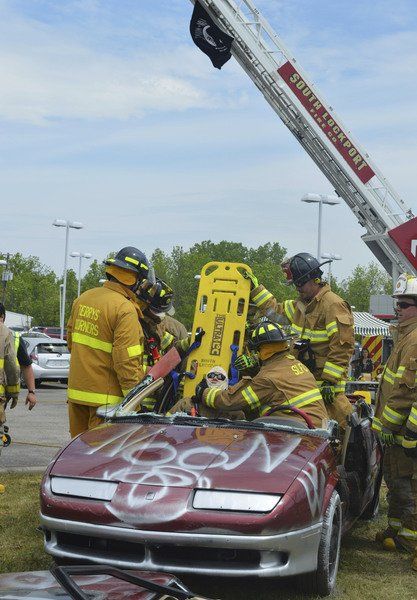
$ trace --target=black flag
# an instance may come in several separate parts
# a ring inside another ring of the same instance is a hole
[[[230,49],[234,38],[225,33],[216,25],[203,7],[199,4],[198,0],[196,0],[195,5],[190,24],[190,30],[191,36],[194,42],[210,59],[214,67],[220,69],[231,57]]]

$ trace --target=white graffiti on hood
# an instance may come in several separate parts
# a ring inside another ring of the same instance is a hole
[[[269,474],[286,460],[300,443],[300,436],[291,436],[285,444],[278,447],[270,446],[261,432],[254,435],[250,443],[246,439],[243,445],[238,437],[227,440],[220,446],[207,444],[190,447],[179,443],[175,446],[168,440],[154,438],[165,432],[165,428],[159,429],[151,433],[145,429],[138,438],[138,429],[118,433],[112,438],[108,438],[90,449],[89,454],[99,452],[110,458],[119,457],[124,460],[117,469],[110,464],[103,474],[103,479],[110,481],[119,481],[130,484],[128,494],[117,493],[108,507],[111,513],[121,521],[136,526],[147,523],[171,521],[181,516],[187,509],[190,491],[196,487],[207,489],[211,488],[210,472],[216,469],[232,471],[256,455],[257,469]],[[186,494],[173,491],[168,495],[171,488],[186,489]],[[148,486],[152,486],[152,500],[148,500]]]
[[[318,467],[314,464],[310,462],[303,468],[297,478],[304,488],[311,513],[313,518],[320,516],[323,504],[325,494],[327,477],[326,476],[326,471],[328,470],[329,466],[325,460]]]

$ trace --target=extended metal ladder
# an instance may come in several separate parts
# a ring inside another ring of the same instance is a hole
[[[370,158],[367,152],[361,149],[330,105],[328,109],[337,125],[344,131],[373,174],[365,184],[338,151],[278,71],[288,63],[293,67],[320,103],[325,107],[326,102],[281,41],[279,37],[260,13],[251,0],[199,0],[217,25],[233,37],[232,54],[247,73],[286,126],[296,138],[330,182],[338,195],[344,199],[366,231],[362,238],[387,272],[395,279],[400,271],[417,272],[386,232],[414,216],[411,210],[398,195]]]

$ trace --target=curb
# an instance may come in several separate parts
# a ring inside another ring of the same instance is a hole
[[[12,467],[0,468],[0,475],[2,474],[25,473],[42,473],[46,470],[48,465],[43,466],[23,467]]]

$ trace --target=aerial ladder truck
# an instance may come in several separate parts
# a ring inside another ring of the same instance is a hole
[[[417,219],[373,162],[366,151],[360,147],[331,106],[326,103],[321,94],[309,80],[307,75],[251,0],[198,0],[218,27],[233,38],[231,53],[250,77],[279,117],[314,161],[332,185],[337,195],[345,201],[367,232],[361,237],[376,258],[395,282],[400,272],[417,273]]]

